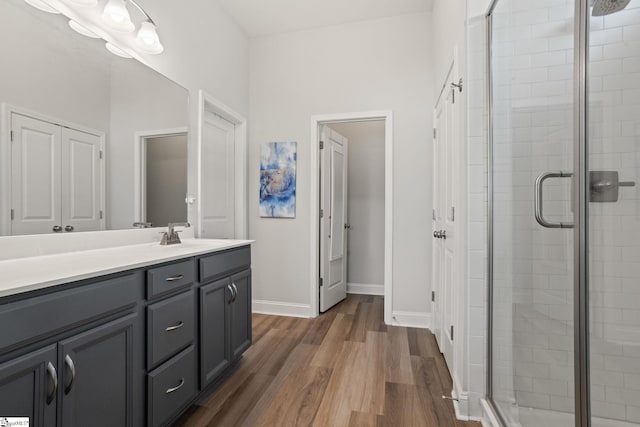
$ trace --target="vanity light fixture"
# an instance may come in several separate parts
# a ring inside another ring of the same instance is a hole
[[[106,42],[105,46],[107,50],[115,55],[116,55],[123,58],[130,59],[133,57],[127,53],[123,50],[116,46],[108,42]]]
[[[128,33],[133,32],[135,28],[125,4],[125,0],[108,0],[102,15],[103,19],[108,26],[115,30]]]
[[[57,14],[61,13],[54,8],[45,2],[41,0],[25,0],[29,5],[47,13]]]
[[[74,4],[75,3],[84,6],[95,6],[98,2],[98,0],[72,0]]]
[[[80,34],[90,38],[99,38],[101,37],[97,35],[93,32],[89,30],[85,27],[75,21],[71,20],[69,20],[69,25],[72,29]]]

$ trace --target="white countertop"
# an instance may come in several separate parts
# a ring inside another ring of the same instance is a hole
[[[114,247],[20,258],[0,261],[0,297],[12,295],[72,282],[151,265],[252,244],[253,240],[230,240],[196,239],[183,239],[182,243],[177,245],[161,246],[157,242]]]

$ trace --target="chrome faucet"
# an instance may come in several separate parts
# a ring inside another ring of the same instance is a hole
[[[191,225],[187,222],[183,223],[168,223],[168,229],[166,232],[162,232],[162,237],[160,245],[167,245],[180,244],[181,242],[180,238],[178,233],[182,231],[174,230],[174,227],[181,226],[187,228]]]

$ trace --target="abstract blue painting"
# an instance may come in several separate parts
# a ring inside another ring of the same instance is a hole
[[[278,218],[295,218],[296,198],[296,173],[297,151],[297,142],[276,142],[272,143],[263,143],[261,147],[260,176],[259,207],[261,217]]]

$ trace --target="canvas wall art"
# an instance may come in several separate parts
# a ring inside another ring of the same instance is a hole
[[[296,200],[296,174],[297,152],[297,142],[275,142],[271,143],[262,143],[261,148],[260,173],[259,208],[261,217],[276,218],[295,218]]]

